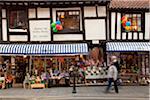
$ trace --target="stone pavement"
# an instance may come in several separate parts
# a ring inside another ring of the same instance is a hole
[[[77,87],[77,92],[76,94],[72,94],[72,87],[55,87],[43,89],[31,89],[15,88],[0,90],[0,100],[149,100],[150,86],[121,86],[119,89],[119,94],[116,94],[113,89],[111,92],[112,93],[107,93],[107,94],[103,92],[105,90],[106,86],[87,86],[83,87]]]

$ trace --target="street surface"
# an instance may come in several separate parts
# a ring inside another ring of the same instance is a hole
[[[94,87],[88,86],[84,86],[86,87],[77,87],[77,92],[76,94],[72,94],[72,87],[55,87],[43,89],[31,89],[15,88],[0,90],[0,100],[149,100],[150,96],[150,87],[148,86],[123,86],[119,87],[119,94],[116,94],[113,89],[111,92],[112,93],[104,93],[106,86],[92,86]]]

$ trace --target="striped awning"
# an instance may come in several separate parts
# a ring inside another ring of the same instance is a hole
[[[30,55],[34,54],[32,55],[36,54],[41,55],[45,54],[48,55],[59,54],[57,55],[62,54],[87,54],[88,52],[88,45],[85,43],[77,43],[73,44],[0,44],[0,54],[22,54],[27,55],[32,54]]]
[[[109,51],[150,51],[150,42],[108,42],[106,45],[106,50]]]

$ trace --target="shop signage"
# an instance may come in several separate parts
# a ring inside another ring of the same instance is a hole
[[[31,39],[30,37],[31,41],[50,41],[51,37],[49,36],[51,36],[50,32],[51,34],[50,21],[51,20],[33,20],[29,22],[30,26],[30,35]]]

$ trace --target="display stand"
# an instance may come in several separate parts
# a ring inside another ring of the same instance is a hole
[[[30,87],[32,88],[30,89],[39,88],[45,88],[45,84],[37,83],[33,84],[32,83]]]

